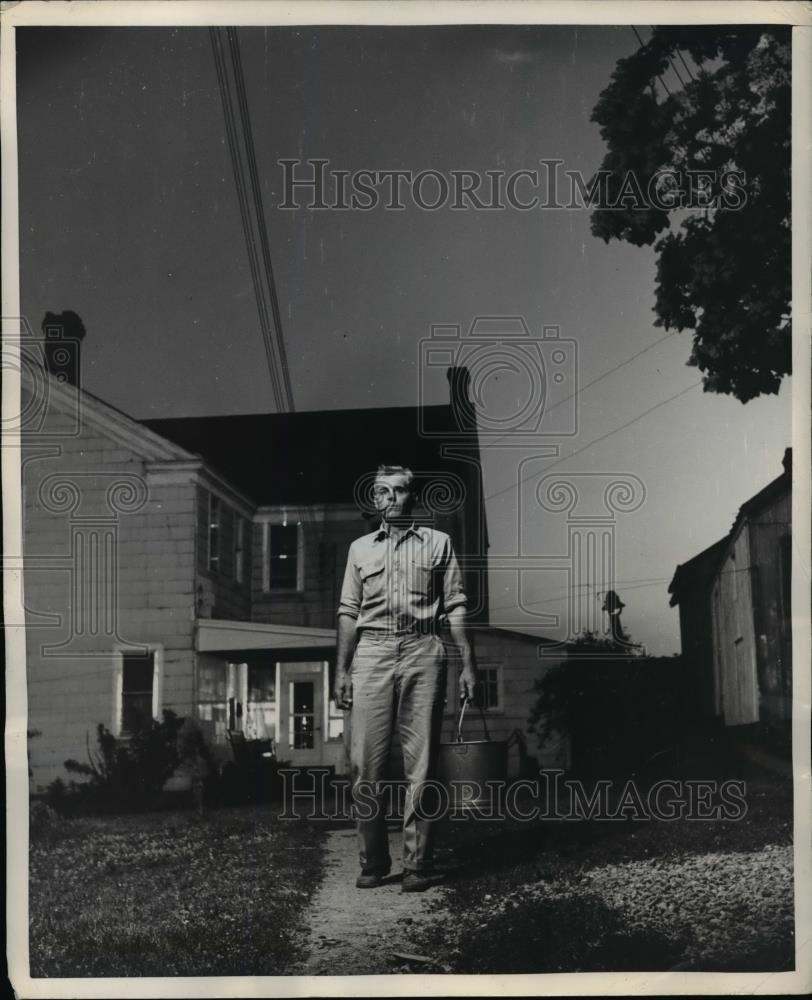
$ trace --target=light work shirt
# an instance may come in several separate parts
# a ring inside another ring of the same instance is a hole
[[[437,630],[439,617],[467,603],[461,572],[449,535],[432,528],[414,524],[396,535],[384,523],[376,530],[355,540],[350,546],[338,611],[357,620],[357,627],[389,634],[412,630],[431,632]]]

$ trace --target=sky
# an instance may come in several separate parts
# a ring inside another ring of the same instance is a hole
[[[566,520],[540,507],[536,487],[547,471],[571,475],[594,512],[594,489],[625,476],[641,483],[645,496],[636,510],[616,515],[615,576],[629,633],[656,655],[679,652],[678,611],[668,606],[667,585],[676,567],[727,533],[740,504],[780,473],[783,450],[791,441],[789,380],[777,395],[742,404],[729,397],[702,393],[699,371],[686,365],[691,337],[654,327],[655,252],[592,237],[587,210],[423,211],[407,198],[404,211],[285,211],[281,159],[326,158],[335,170],[533,170],[542,159],[557,159],[588,177],[599,167],[605,148],[590,114],[616,63],[638,45],[631,27],[436,27],[244,28],[239,30],[247,96],[295,408],[302,411],[444,403],[449,397],[444,366],[426,367],[424,343],[435,324],[470,326],[476,316],[522,316],[534,337],[547,325],[578,346],[577,434],[557,439],[559,458],[544,458],[536,442],[502,439],[483,447],[483,471],[491,548],[491,621],[520,627],[545,626],[538,614],[565,614],[566,579],[547,564],[566,549]],[[84,320],[83,383],[88,390],[136,418],[272,412],[275,408],[238,206],[210,40],[206,28],[38,29],[18,31],[18,114],[22,312],[36,330],[46,311],[75,310]],[[480,385],[487,414],[512,414],[522,393],[521,378],[501,370]],[[497,567],[520,551],[527,559],[518,610],[516,574]]]

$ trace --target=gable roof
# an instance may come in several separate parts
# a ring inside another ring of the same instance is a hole
[[[776,499],[788,493],[791,489],[792,448],[786,448],[783,460],[784,470],[782,474],[768,484],[741,505],[729,533],[683,564],[679,564],[669,585],[668,591],[672,596],[669,603],[671,607],[679,604],[680,593],[701,583],[709,584],[723,556],[728,544],[738,532],[745,520],[755,516]]]
[[[56,411],[66,414],[76,422],[77,428],[88,427],[115,441],[146,461],[188,461],[195,457],[177,443],[148,429],[140,422],[84,389],[62,381],[40,366],[22,365],[20,371],[21,382],[42,401],[39,405],[45,413],[41,427],[28,428],[28,422],[22,421],[22,438],[48,441],[51,434],[46,414]]]
[[[355,482],[382,463],[410,466],[417,474],[459,468],[461,463],[443,456],[441,448],[451,434],[458,437],[460,432],[451,405],[421,407],[401,407],[143,420],[144,426],[201,457],[236,488],[260,505],[322,503],[353,503]],[[432,434],[421,433],[421,422]]]
[[[673,607],[679,604],[680,594],[686,590],[695,588],[699,583],[709,583],[720,560],[730,536],[725,536],[720,539],[685,563],[678,565],[667,590],[672,596],[668,604]]]
[[[475,635],[483,632],[490,633],[495,633],[515,639],[535,644],[550,645],[554,645],[558,644],[557,640],[521,629],[511,627],[487,624],[475,624],[471,626],[471,632]]]

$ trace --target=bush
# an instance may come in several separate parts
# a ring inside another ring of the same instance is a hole
[[[572,647],[568,658],[545,674],[535,685],[536,698],[529,720],[529,728],[535,732],[541,747],[554,732],[569,734],[574,770],[585,775],[607,775],[611,773],[654,773],[661,769],[672,769],[694,724],[696,709],[681,659],[676,657],[623,656],[610,646],[586,643]]]
[[[229,762],[223,767],[218,779],[217,797],[220,802],[227,805],[238,805],[255,802],[279,801],[282,797],[283,782],[280,770],[291,766],[290,761],[278,761],[274,759],[260,759],[240,764]]]
[[[93,752],[88,747],[88,764],[72,759],[65,761],[65,770],[86,780],[72,780],[67,783],[58,778],[49,786],[46,794],[47,802],[59,811],[129,811],[153,808],[159,803],[161,788],[188,754],[209,755],[198,730],[198,740],[189,728],[181,739],[184,721],[170,710],[164,710],[162,721],[149,720],[127,739],[118,739],[102,724],[97,725],[96,736],[97,747]]]
[[[29,812],[29,835],[31,842],[45,839],[57,829],[64,822],[57,811],[44,801],[40,800],[35,800],[30,803]]]

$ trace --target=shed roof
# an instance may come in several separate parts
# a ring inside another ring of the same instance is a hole
[[[729,536],[725,536],[686,562],[678,565],[668,588],[668,592],[672,595],[669,603],[672,607],[679,604],[680,594],[688,589],[693,589],[699,582],[709,582],[721,557]]]
[[[729,533],[686,562],[678,565],[667,590],[672,596],[669,603],[671,607],[679,604],[680,593],[702,582],[708,583],[713,576],[729,541],[735,536],[744,520],[755,516],[776,499],[791,490],[792,448],[786,448],[783,460],[783,472],[740,506]]]

